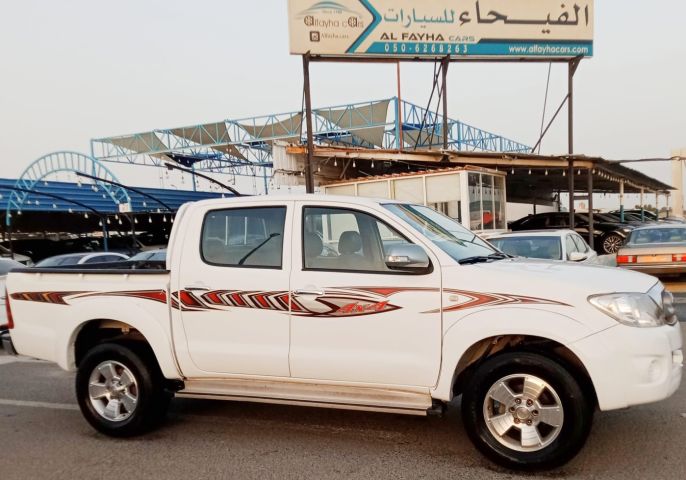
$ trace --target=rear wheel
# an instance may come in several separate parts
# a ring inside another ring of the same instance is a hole
[[[475,371],[462,399],[462,416],[467,431],[471,439],[479,450],[494,461],[508,468],[521,469],[545,469],[557,467],[567,462],[582,448],[590,431],[592,421],[593,407],[581,386],[570,373],[559,364],[539,354],[516,352],[498,355],[487,360]]]
[[[155,427],[164,417],[171,397],[164,389],[163,377],[153,355],[140,347],[110,343],[105,343],[95,347],[88,352],[79,366],[76,378],[76,390],[78,403],[85,418],[96,430],[111,436],[130,436],[143,433]]]
[[[621,247],[624,241],[624,240],[619,234],[611,233],[603,238],[602,243],[602,249],[605,254],[613,254],[617,252]]]

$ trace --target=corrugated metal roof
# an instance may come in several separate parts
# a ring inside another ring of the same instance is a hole
[[[94,190],[91,184],[84,184],[80,186],[76,183],[51,181],[45,182],[41,181],[32,188],[37,193],[29,194],[22,208],[23,211],[64,212],[74,211],[83,212],[87,210],[81,206],[40,194],[42,192],[77,201],[101,213],[118,213],[118,207],[112,199],[101,189]],[[176,211],[183,203],[207,199],[234,196],[230,193],[214,192],[135,187],[136,189],[162,201]],[[155,212],[158,208],[162,211],[166,211],[163,205],[134,191],[128,190],[134,212]],[[16,183],[17,179],[0,179],[0,213],[5,213],[12,188]]]

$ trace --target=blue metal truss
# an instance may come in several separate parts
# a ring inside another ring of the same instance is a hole
[[[101,162],[97,159],[77,152],[62,151],[48,154],[32,162],[24,171],[14,185],[22,190],[12,190],[9,194],[6,207],[6,224],[11,225],[11,211],[19,211],[35,189],[36,185],[41,181],[47,184],[47,179],[61,172],[76,173],[83,173],[97,177],[107,181],[118,182],[116,176]],[[131,202],[128,192],[124,188],[96,180],[92,186],[94,191],[102,190],[103,199],[109,197],[112,202],[117,205]]]
[[[142,165],[161,166],[176,154],[190,160],[195,170],[248,176],[267,175],[267,169],[272,167],[272,143],[277,140],[298,143],[306,139],[302,112],[297,111],[231,120],[227,119],[221,122],[169,129],[161,129],[130,135],[95,139],[91,141],[92,156],[102,161]],[[442,148],[442,116],[406,101],[401,102],[402,120],[398,119],[398,99],[394,97],[386,99],[313,109],[313,136],[316,143],[377,148],[396,149],[400,147],[400,129],[404,149]],[[531,148],[521,143],[453,119],[448,119],[448,146],[452,151],[530,152]],[[376,128],[383,128],[382,144],[375,145],[359,135]],[[380,121],[378,108],[388,109]],[[371,112],[366,115],[360,112]]]

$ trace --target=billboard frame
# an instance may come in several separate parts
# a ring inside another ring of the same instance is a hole
[[[554,57],[525,57],[511,58],[453,57],[449,55],[444,57],[430,58],[414,57],[410,58],[398,57],[387,58],[381,57],[339,56],[330,56],[312,55],[308,52],[302,55],[303,69],[305,113],[307,129],[307,156],[305,164],[306,193],[314,193],[314,176],[313,161],[314,143],[311,129],[312,119],[310,73],[310,63],[374,63],[399,64],[403,62],[418,62],[441,63],[441,89],[443,108],[443,148],[448,149],[447,130],[448,119],[447,98],[447,71],[450,63],[566,63],[568,67],[567,78],[567,93],[560,106],[537,141],[536,146],[540,143],[563,106],[567,104],[568,167],[567,171],[569,194],[569,221],[572,227],[575,223],[574,192],[575,186],[573,157],[574,153],[574,114],[573,110],[574,90],[574,76],[584,56],[558,58]],[[593,218],[592,203],[593,179],[589,174],[587,189],[589,193],[589,241],[592,247]],[[400,90],[398,68],[398,90]],[[398,150],[402,150],[401,143]]]

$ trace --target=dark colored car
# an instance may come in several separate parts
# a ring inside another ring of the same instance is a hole
[[[659,220],[657,216],[653,211],[643,210],[643,217],[645,222],[654,222]],[[641,209],[625,209],[624,212],[625,215],[630,215],[639,219],[640,221],[641,215]],[[618,218],[620,215],[620,211],[616,209],[616,211],[609,212]]]
[[[524,217],[511,223],[510,227],[512,231],[572,228],[584,238],[588,238],[589,226],[589,217],[584,213],[575,213],[575,222],[574,226],[569,226],[569,213],[563,212],[548,212]],[[634,227],[630,225],[610,221],[606,218],[598,218],[594,215],[593,231],[594,245],[597,253],[611,254],[616,253],[624,243],[627,237]]]
[[[652,221],[647,219],[645,221],[641,221],[640,218],[628,213],[625,213],[623,222],[620,218],[619,214],[611,213],[594,213],[594,222],[603,221],[612,223],[625,224],[637,227],[645,225],[647,223]]]

